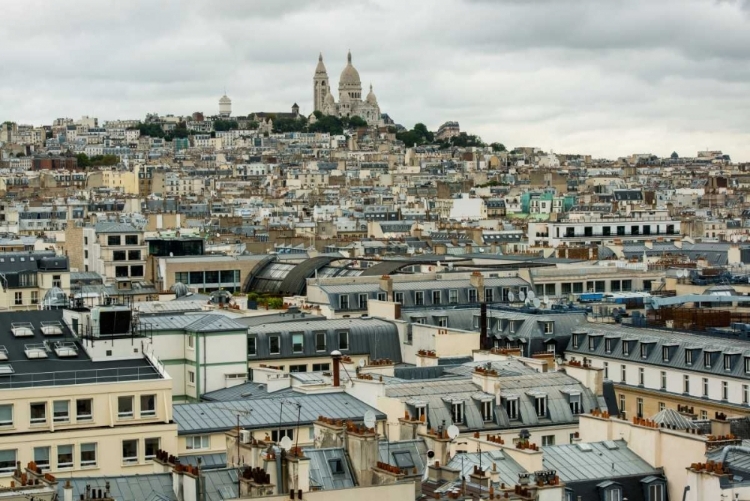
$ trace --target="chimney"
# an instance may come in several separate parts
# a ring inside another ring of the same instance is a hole
[[[295,493],[300,491],[304,493],[310,491],[310,458],[303,456],[298,456],[286,455],[288,471],[288,488],[290,493]],[[302,500],[302,496],[298,497]]]
[[[346,447],[354,473],[360,486],[368,486],[372,485],[372,469],[376,466],[379,459],[378,434],[365,430],[348,427],[346,435]]]
[[[172,470],[172,479],[173,491],[177,500],[178,501],[184,501],[183,486],[183,465],[177,463]]]
[[[380,279],[380,289],[386,293],[386,301],[393,301],[393,282],[392,278],[388,275],[382,275]]]
[[[480,303],[484,303],[485,299],[484,276],[479,272],[475,270],[470,277],[470,285],[476,289],[477,289],[477,298]]]
[[[70,480],[66,480],[65,487],[64,485],[63,492],[63,501],[73,501],[73,488],[70,482]]]
[[[332,358],[333,370],[333,387],[340,387],[340,363],[342,356],[341,351],[336,350],[331,353]]]

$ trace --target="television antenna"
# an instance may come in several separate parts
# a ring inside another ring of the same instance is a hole
[[[237,458],[236,462],[237,470],[237,481],[238,495],[241,491],[241,467],[242,463],[240,454],[241,448],[241,437],[240,439],[241,432],[240,417],[243,416],[247,417],[251,415],[253,409],[241,409],[219,406],[215,408],[235,413],[237,421]]]

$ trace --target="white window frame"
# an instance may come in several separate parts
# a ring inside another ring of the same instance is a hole
[[[464,402],[451,402],[451,419],[454,424],[464,424]]]
[[[41,424],[46,424],[48,419],[48,415],[47,402],[30,402],[29,406],[30,412],[30,425]],[[31,405],[42,405],[44,408],[44,418],[35,418],[31,417]]]
[[[190,335],[188,335],[188,349],[193,350],[195,349],[195,340],[194,336]]]
[[[667,375],[666,371],[661,371],[660,374],[660,389],[662,390],[666,390],[667,386]]]
[[[97,443],[82,443],[79,448],[79,454],[80,464],[81,468],[96,468],[98,459]],[[84,447],[88,446],[93,446],[94,457],[93,461],[92,459],[83,460],[83,452],[91,452],[89,451],[84,451]]]
[[[139,460],[139,439],[128,439],[126,440],[122,440],[121,444],[122,464],[127,465],[138,464]],[[135,456],[125,456],[125,452],[124,448],[126,443],[135,443]]]
[[[535,396],[535,409],[537,417],[547,417],[547,396]]]
[[[645,369],[641,367],[640,369],[639,367],[639,385],[644,385],[645,379]]]
[[[702,396],[704,397],[708,397],[709,393],[709,379],[707,378],[702,378]]]
[[[683,378],[683,393],[689,394],[690,392],[690,380],[689,375],[684,375]]]
[[[281,338],[280,334],[273,334],[268,336],[269,348],[269,354],[272,355],[277,355],[281,353]],[[272,344],[271,340],[273,339],[277,339],[277,351],[273,351]]]
[[[191,370],[188,370],[188,383],[186,383],[190,386],[195,386],[195,372]]]
[[[338,349],[341,351],[348,351],[350,347],[349,332],[347,331],[337,331],[337,335]],[[345,343],[342,344],[342,333],[344,336]]]
[[[350,306],[349,295],[345,294],[343,294],[339,296],[339,309],[342,310],[346,310],[350,309]]]
[[[53,403],[53,423],[70,423],[70,400],[54,400]],[[58,405],[62,406],[63,404],[65,407],[65,411],[63,415],[62,410],[58,411],[57,409]],[[62,415],[57,416],[58,412]]]
[[[448,303],[451,304],[458,304],[458,289],[449,289],[449,294]]]
[[[423,306],[424,304],[424,291],[415,291],[415,305],[418,306]]]
[[[482,414],[484,422],[492,422],[494,418],[494,402],[490,400],[482,402]]]
[[[368,299],[368,294],[366,293],[360,293],[358,296],[358,305],[359,309],[367,309]]]
[[[401,304],[403,304],[404,300],[404,293],[402,292],[394,292],[394,302]]]
[[[144,459],[146,460],[150,460],[156,457],[156,451],[159,449],[161,444],[160,437],[146,437],[148,438],[144,438]],[[147,450],[146,443],[150,440],[156,440],[157,444],[156,448],[154,450],[154,454],[147,454]]]
[[[726,401],[727,399],[728,401],[729,393],[728,382],[726,381],[722,381],[722,400]]]
[[[205,450],[210,448],[210,435],[191,435],[186,437],[186,450]]]
[[[549,322],[544,322],[544,334],[554,334],[554,322],[548,321]]]
[[[4,404],[0,405],[0,409],[6,410],[10,410],[10,420],[6,419],[0,422],[0,427],[12,427],[14,420],[14,404],[10,403],[11,404]]]
[[[75,461],[74,456],[75,458],[75,447],[71,444],[62,444],[57,446],[56,452],[57,452],[56,456],[57,462],[57,469],[64,469],[73,468]],[[64,447],[70,447],[70,462],[66,462],[62,463],[60,461],[61,450],[59,450]]]
[[[626,383],[627,381],[627,367],[625,364],[621,364],[621,383]]]
[[[135,405],[134,398],[131,394],[130,396],[117,396],[117,407],[118,405],[117,413],[117,417],[119,420],[128,419],[134,419],[134,410]],[[122,411],[120,406],[121,402],[125,402],[125,399],[130,399],[130,411]]]
[[[296,354],[304,353],[304,332],[295,332],[291,334],[292,348],[292,352]],[[299,344],[299,349],[296,349],[295,345]],[[295,342],[299,339],[299,343]]]
[[[0,474],[12,473],[16,470],[18,458],[18,449],[5,449],[0,452],[5,453],[13,453],[13,460],[7,462],[8,466],[0,468]]]
[[[151,418],[156,416],[156,412],[157,394],[143,394],[139,396],[140,414],[140,418]],[[147,407],[144,411],[144,399],[144,398],[153,397],[153,409],[148,409]]]

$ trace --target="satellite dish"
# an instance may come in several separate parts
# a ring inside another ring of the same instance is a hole
[[[534,298],[532,301],[535,308],[539,308],[541,304],[541,302],[538,298]]]
[[[519,294],[519,300],[521,301],[525,301],[526,297],[526,295],[524,291],[520,291]]]
[[[287,436],[283,436],[285,437],[282,437],[279,443],[280,446],[283,450],[288,451],[290,450],[293,444],[293,442],[291,438]]]
[[[549,305],[550,301],[549,295],[548,297],[546,294],[543,298],[542,302],[546,305]]]
[[[360,368],[361,368],[365,367],[366,363],[365,359],[363,358],[359,360],[358,364]]]
[[[532,302],[533,301],[529,298],[527,298],[524,302],[525,306],[530,306]]]
[[[375,428],[376,422],[376,415],[372,410],[368,410],[364,415],[364,423],[367,428]]]
[[[508,300],[509,302],[513,302],[515,299],[515,295],[512,291],[508,293]]]
[[[452,439],[456,438],[459,434],[460,432],[458,427],[454,425],[450,425],[447,430],[448,438]]]
[[[527,293],[527,298],[533,300],[536,296],[536,295],[533,290],[529,290]]]

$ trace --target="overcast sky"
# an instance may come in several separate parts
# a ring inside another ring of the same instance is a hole
[[[721,149],[735,160],[750,161],[750,3],[744,0],[518,0],[342,1],[338,0],[102,1],[55,2],[27,0],[3,3],[0,45],[0,120],[47,125],[56,117],[97,116],[101,121],[117,118],[140,119],[148,112],[187,114],[197,110],[214,115],[225,86],[236,115],[257,111],[287,111],[295,101],[306,115],[312,111],[312,77],[321,51],[334,89],[350,47],[365,90],[372,83],[382,110],[407,128],[421,121],[433,130],[446,120],[458,120],[463,130],[481,135],[486,142],[499,141],[509,146],[534,146],[561,153],[586,153],[609,158],[635,153],[694,155],[698,149]]]

